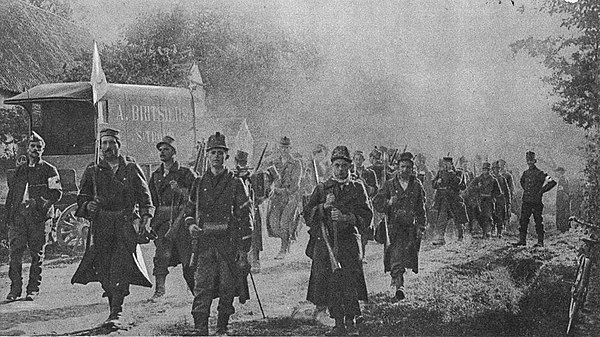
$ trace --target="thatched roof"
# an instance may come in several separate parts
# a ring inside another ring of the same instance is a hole
[[[65,64],[73,60],[73,58],[81,49],[92,50],[92,36],[84,29],[58,16],[18,0],[1,0],[0,5],[0,63],[0,88],[17,93],[41,83],[51,82],[52,75],[57,73]]]

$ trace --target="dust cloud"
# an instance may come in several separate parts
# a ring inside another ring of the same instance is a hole
[[[542,37],[558,33],[559,22],[526,4],[513,6],[495,1],[458,0],[454,1],[430,0],[346,0],[212,1],[199,3],[189,0],[168,2],[155,0],[106,1],[101,8],[90,0],[77,0],[76,12],[82,17],[101,15],[89,29],[110,41],[135,17],[173,6],[196,9],[200,6],[214,6],[253,15],[259,20],[268,20],[276,23],[293,38],[314,43],[323,61],[316,77],[304,78],[295,73],[291,89],[268,96],[260,113],[267,124],[253,127],[256,140],[274,142],[282,136],[290,136],[297,151],[307,154],[318,142],[332,147],[341,143],[353,149],[369,151],[375,144],[402,148],[406,145],[410,151],[427,153],[432,159],[445,155],[473,157],[477,154],[490,160],[502,157],[515,166],[524,168],[524,152],[531,149],[555,164],[576,170],[580,169],[576,152],[583,135],[573,127],[566,125],[551,111],[552,99],[540,78],[548,73],[537,61],[522,55],[512,55],[509,44],[530,35]],[[111,23],[111,30],[101,25],[103,12]],[[289,76],[283,70],[279,76]]]

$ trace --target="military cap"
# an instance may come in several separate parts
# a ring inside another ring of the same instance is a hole
[[[415,157],[415,159],[419,162],[425,162],[426,160],[426,156],[422,153],[418,153]]]
[[[343,159],[351,163],[352,161],[348,148],[345,146],[340,145],[340,146],[335,147],[333,151],[332,150],[331,161],[332,162],[338,159]]]
[[[397,163],[404,161],[409,161],[407,162],[413,163],[414,155],[410,152],[407,151],[400,154],[394,161]]]
[[[246,152],[241,150],[238,150],[235,156],[234,160],[241,166],[246,166],[248,161],[248,156],[250,155]]]
[[[499,161],[494,161],[491,166],[493,168],[500,168],[500,164]]]
[[[31,133],[30,137],[28,139],[29,142],[40,142],[43,144],[45,144],[45,142],[43,138],[36,132],[32,130]]]
[[[312,150],[313,155],[315,155],[319,153],[327,153],[328,151],[327,147],[325,145],[321,144],[317,144],[313,151]]]
[[[451,163],[453,162],[453,158],[448,156],[444,157],[443,156],[443,161]]]
[[[120,137],[119,135],[120,131],[116,129],[109,128],[105,128],[100,131],[100,139],[103,137],[107,136],[111,136],[114,137],[117,143],[120,147]]]
[[[380,150],[376,147],[370,152],[370,157],[372,157],[376,159],[380,159],[382,154]]]
[[[120,136],[119,135],[120,131],[116,129],[109,128],[105,128],[100,131],[100,138],[101,138],[105,136],[111,136],[118,140],[120,140]]]
[[[463,163],[468,162],[470,161],[463,155],[464,156],[461,156],[458,160],[459,163]]]
[[[353,157],[357,156],[361,156],[364,160],[364,157],[365,159],[363,151],[359,150],[355,150],[353,153]]]
[[[482,165],[482,169],[484,170],[488,169],[486,170],[489,170],[491,166],[489,162],[484,162]]]
[[[207,142],[207,148],[206,150],[208,151],[215,148],[219,148],[223,149],[226,151],[230,150],[226,147],[225,136],[219,132],[214,133],[216,134],[210,136]]]
[[[156,148],[159,149],[161,145],[165,144],[176,150],[175,144],[175,140],[173,137],[166,135],[168,136],[164,136],[161,141],[156,144]]]
[[[280,139],[280,145],[286,146],[290,146],[291,144],[291,139],[285,136]]]
[[[535,160],[535,153],[532,151],[527,151],[526,154],[526,160]]]
[[[564,173],[566,170],[562,167],[559,166],[559,168],[558,166],[555,170],[556,172],[560,172]]]

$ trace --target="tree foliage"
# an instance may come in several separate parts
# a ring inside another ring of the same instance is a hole
[[[198,62],[208,92],[216,109],[225,101],[227,105],[246,111],[259,108],[266,93],[289,90],[295,81],[309,79],[316,74],[320,63],[317,46],[309,41],[302,41],[292,38],[267,20],[255,19],[252,15],[216,9],[187,12],[180,8],[175,8],[171,11],[158,13],[140,18],[125,31],[122,41],[103,46],[101,53],[102,64],[108,82],[174,86],[187,86],[188,73],[193,62]],[[64,71],[57,79],[61,81],[88,81],[91,67],[91,53],[85,53],[76,58],[76,63]]]
[[[565,33],[559,36],[552,36],[541,39],[530,37],[517,41],[510,46],[515,54],[523,50],[533,57],[540,58],[545,66],[550,70],[552,74],[542,79],[551,86],[553,95],[558,98],[552,109],[568,123],[573,124],[588,131],[586,137],[587,142],[581,147],[586,158],[585,174],[587,179],[586,188],[586,206],[585,213],[589,220],[600,222],[600,87],[600,7],[597,0],[580,0],[574,3],[567,2],[563,0],[545,0],[540,8],[541,11],[558,16],[562,19],[561,27],[565,28]]]
[[[57,15],[63,18],[68,20],[72,20],[73,11],[68,2],[64,0],[23,0],[32,5],[40,8]]]

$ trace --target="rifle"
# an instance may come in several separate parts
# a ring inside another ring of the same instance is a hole
[[[198,182],[201,179],[206,169],[206,142],[203,140],[199,143],[198,150],[197,160],[195,164],[194,170],[198,175]],[[190,268],[194,269],[197,262],[198,237],[193,237],[191,241],[191,254],[190,259],[188,264]],[[199,213],[199,198],[200,190],[199,187],[196,191],[196,203],[195,208],[196,220]],[[182,222],[178,216],[178,222],[180,227]],[[183,209],[180,214],[180,217],[183,217]]]
[[[337,270],[341,269],[341,265],[337,259],[334,251],[331,246],[329,239],[329,236],[325,227],[325,216],[322,208],[320,208],[320,213],[322,221],[320,225],[323,238],[327,249],[330,262],[331,270],[334,274]],[[316,162],[313,158],[312,162],[313,162],[315,180],[316,180],[318,185],[318,174],[316,164]],[[337,240],[337,223],[335,222],[333,223],[334,231],[334,240],[338,241]],[[335,249],[337,249],[337,242],[334,241]]]
[[[383,213],[383,222],[385,238],[384,247],[386,248],[390,246],[389,231],[388,220],[387,213]],[[387,179],[387,170],[388,166],[387,153],[383,153],[384,169],[383,174],[384,180],[381,186],[382,187],[383,187],[385,182]],[[394,153],[394,156],[397,151],[397,149]]]
[[[259,158],[259,160],[254,170],[253,174],[255,174],[259,169],[262,163],[266,150],[268,146],[268,142],[266,142],[264,147]]]
[[[172,240],[176,239],[176,234],[181,226],[184,213],[185,207],[180,210],[177,217],[173,218],[173,213],[175,205],[173,198],[171,206],[171,215],[169,227],[168,231],[165,234],[165,239]],[[198,142],[198,151],[195,162],[194,168],[194,172],[199,173],[203,173],[206,163],[206,156],[205,151],[206,143],[203,139],[202,141]]]

